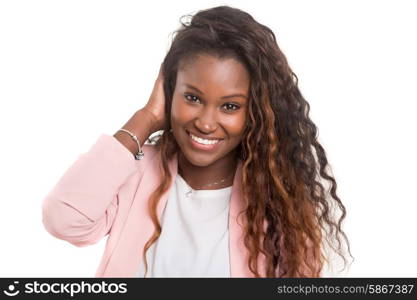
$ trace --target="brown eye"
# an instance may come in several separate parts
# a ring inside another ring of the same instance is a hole
[[[229,108],[226,110],[231,111],[237,110],[241,107],[233,103],[228,103],[224,105]]]
[[[196,100],[200,100],[199,99],[197,96],[190,94],[186,94],[184,95],[187,100],[187,101],[191,102],[195,102]]]

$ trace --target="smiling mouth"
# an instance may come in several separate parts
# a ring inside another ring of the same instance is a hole
[[[195,148],[201,150],[213,150],[218,147],[218,146],[223,139],[218,139],[212,140],[204,139],[197,137],[190,133],[191,132],[186,131],[186,132],[190,139],[191,145]]]

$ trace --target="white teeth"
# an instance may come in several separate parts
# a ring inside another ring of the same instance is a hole
[[[192,139],[199,143],[207,145],[215,144],[219,142],[219,140],[212,140],[202,139],[198,137],[194,136],[190,133],[189,133]]]

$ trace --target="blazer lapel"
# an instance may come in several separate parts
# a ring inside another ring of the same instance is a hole
[[[243,239],[244,220],[244,216],[242,213],[239,217],[239,213],[243,211],[245,207],[242,191],[242,163],[239,159],[233,183],[229,214],[229,243],[230,273],[231,277],[252,277],[249,269],[247,265],[248,255]]]
[[[248,267],[249,252],[244,244],[244,227],[246,223],[244,214],[238,214],[245,209],[245,202],[243,197],[242,184],[242,161],[239,160],[236,170],[233,184],[229,215],[229,239],[230,257],[231,277],[255,277]],[[265,257],[261,252],[258,258],[258,271],[262,277],[265,277]],[[266,220],[263,225],[265,231],[267,226]]]

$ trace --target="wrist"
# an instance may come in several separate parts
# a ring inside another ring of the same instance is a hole
[[[145,108],[143,108],[139,110],[147,119],[150,125],[151,134],[152,133],[158,131],[162,129],[160,125],[159,124],[158,120],[154,114],[150,111],[144,107]]]

